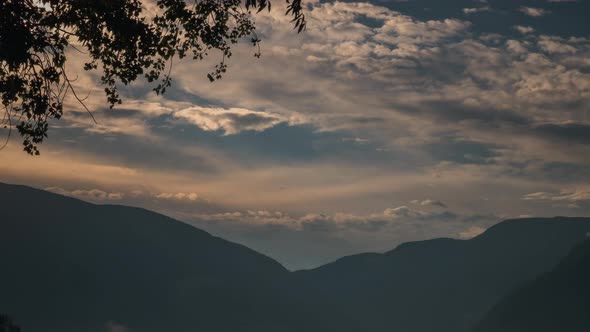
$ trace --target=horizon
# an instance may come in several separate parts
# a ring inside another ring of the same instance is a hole
[[[210,84],[206,75],[218,60],[215,55],[204,61],[175,61],[172,70],[173,84],[164,96],[156,96],[149,85],[139,81],[121,88],[123,103],[109,110],[96,73],[81,70],[85,55],[69,48],[67,66],[76,88],[97,119],[97,124],[73,98],[66,99],[63,119],[50,122],[49,138],[41,146],[41,155],[35,158],[23,153],[20,138],[13,134],[0,154],[0,180],[48,190],[92,202],[138,206],[167,215],[224,238],[268,254],[290,267],[317,266],[343,256],[361,252],[382,252],[405,242],[441,237],[472,238],[504,219],[532,216],[590,216],[590,24],[584,15],[590,8],[586,1],[455,1],[450,4],[432,0],[352,2],[306,1],[307,31],[295,34],[280,2],[274,10],[255,16],[262,54],[259,60],[246,40],[235,47],[225,78]]]
[[[573,220],[580,219],[586,219],[590,220],[590,217],[577,217],[558,215],[560,216],[542,217],[530,216],[517,218],[503,219],[492,225],[480,233],[471,237],[437,237],[413,240],[412,241],[402,242],[380,252],[370,251],[352,253],[347,255],[340,256],[328,261],[320,262],[315,265],[296,267],[290,267],[288,262],[283,262],[279,259],[275,258],[272,252],[263,252],[247,246],[248,244],[236,242],[237,243],[243,245],[247,248],[255,251],[272,259],[282,266],[290,272],[294,272],[312,270],[334,263],[344,258],[358,255],[369,254],[378,254],[382,255],[395,250],[402,245],[413,243],[417,243],[447,239],[459,241],[467,241],[478,238],[486,233],[491,228],[498,225],[515,221],[534,220],[569,219]],[[129,208],[135,208],[142,209],[151,213],[159,214],[203,231],[207,232],[193,223],[187,222],[162,213],[157,212],[144,207],[139,206],[125,205],[113,203],[95,202],[74,196],[50,191],[41,188],[37,188],[21,184],[9,183],[0,182],[0,185],[20,187],[41,191],[45,193],[51,194],[63,197],[71,198],[77,201],[91,204],[97,206],[117,206]],[[590,238],[590,232],[588,232],[585,237]],[[223,240],[232,241],[219,236]],[[216,234],[209,233],[210,235],[217,236]]]

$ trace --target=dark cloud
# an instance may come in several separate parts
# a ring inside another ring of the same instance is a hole
[[[465,164],[486,164],[494,162],[490,159],[499,155],[497,149],[500,147],[496,144],[471,141],[454,136],[441,136],[438,142],[430,143],[423,146],[426,151],[437,160],[451,161],[456,163]]]
[[[508,36],[516,32],[511,30],[512,26],[525,23],[533,26],[542,33],[547,34],[586,36],[590,34],[590,24],[583,13],[590,12],[590,3],[586,1],[551,1],[529,0],[496,0],[480,6],[484,7],[489,6],[490,10],[480,12],[476,15],[465,15],[463,8],[476,8],[478,2],[471,0],[440,1],[436,0],[414,0],[403,2],[397,1],[387,2],[376,0],[371,2],[424,20],[442,19],[451,17],[469,19],[473,24],[473,30],[478,33],[495,33]],[[552,14],[539,17],[527,16],[521,11],[521,7],[529,7],[541,9]]]
[[[540,136],[550,140],[562,141],[566,143],[570,143],[587,145],[590,144],[590,125],[578,123],[572,123],[568,124],[548,124],[536,126],[533,127],[533,132]]]
[[[457,101],[433,101],[423,103],[419,105],[407,106],[404,108],[408,109],[411,107],[414,113],[419,115],[421,114],[432,117],[437,121],[454,122],[468,122],[475,126],[488,128],[486,129],[501,128],[507,126],[525,126],[531,124],[531,119],[520,112],[486,107],[476,107],[468,106],[461,102]]]
[[[451,211],[443,211],[445,212],[434,213],[420,218],[420,219],[428,221],[453,221],[458,220],[460,216],[457,214]]]

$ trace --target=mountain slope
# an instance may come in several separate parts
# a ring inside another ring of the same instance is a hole
[[[575,244],[582,240],[590,227],[590,220],[582,218],[553,218],[511,220],[498,224],[476,238],[466,241],[447,239],[440,239],[404,244],[386,254],[364,254],[347,257],[314,270],[297,272],[300,283],[316,296],[313,301],[332,309],[336,316],[350,318],[333,327],[339,331],[389,331],[393,328],[406,332],[448,332],[467,331],[505,294],[524,281],[529,280],[555,266]]]
[[[404,244],[385,254],[365,254],[350,256],[313,270],[290,273],[275,261],[240,245],[223,240],[176,220],[138,208],[90,204],[74,199],[26,187],[0,184],[0,198],[4,208],[0,217],[0,312],[10,314],[26,332],[104,332],[107,326],[122,325],[135,332],[193,331],[320,332],[392,331],[415,332],[460,332],[469,330],[496,303],[517,286],[553,268],[590,229],[590,219],[566,218],[510,220],[499,224],[472,240],[438,239]]]
[[[193,331],[200,328],[209,331],[253,331],[282,321],[288,316],[281,307],[272,304],[280,301],[278,288],[288,272],[278,263],[243,246],[214,237],[205,232],[167,217],[141,209],[121,206],[100,206],[26,187],[7,185],[0,185],[0,195],[4,209],[0,218],[0,260],[5,268],[0,276],[0,311],[12,315],[25,331],[103,331],[106,323],[115,322],[140,331]]]
[[[474,330],[476,332],[577,332],[588,331],[590,324],[590,240],[586,240],[572,250],[570,254],[554,269],[527,283],[500,301],[486,316]]]

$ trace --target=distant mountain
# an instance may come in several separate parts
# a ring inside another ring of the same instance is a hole
[[[583,240],[590,229],[590,219],[580,218],[554,218],[550,219],[525,219],[505,221],[491,228],[483,234],[471,240],[438,239],[404,244],[386,254],[364,254],[347,257],[314,270],[297,272],[299,281],[315,295],[313,301],[332,311],[338,317],[349,317],[348,321],[333,319],[342,323],[335,331],[390,331],[394,328],[399,331],[410,332],[452,332],[467,331],[504,295],[525,281],[529,280],[555,266],[575,244]]]
[[[96,205],[28,187],[0,184],[0,198],[3,208],[0,220],[0,312],[10,315],[25,332],[103,332],[124,327],[133,332],[238,331],[255,332],[351,332],[355,331],[448,332],[468,331],[503,297],[517,287],[556,266],[590,229],[590,219],[566,218],[510,220],[497,225],[472,240],[439,239],[404,244],[385,254],[365,254],[350,256],[313,270],[289,272],[278,263],[243,246],[220,239],[186,224],[144,209],[109,205]]]
[[[590,240],[586,240],[575,248],[571,252],[556,268],[521,287],[506,297],[495,306],[473,331],[478,332],[582,332],[590,330]]]
[[[26,187],[0,184],[0,199],[2,206],[0,217],[0,313],[10,314],[25,332],[42,331],[79,332],[105,331],[105,325],[112,324],[126,326],[132,331],[281,331],[285,330],[271,324],[275,321],[288,323],[292,313],[276,303],[282,302],[280,284],[289,272],[280,264],[243,246],[220,239],[186,224],[153,212],[137,208],[107,205],[94,205],[70,198]]]

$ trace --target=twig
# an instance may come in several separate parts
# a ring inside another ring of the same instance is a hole
[[[5,117],[4,117],[2,122],[4,123],[6,116],[7,114],[8,122],[8,127],[9,129],[8,134],[4,143],[0,149],[0,151],[4,150],[7,147],[10,140],[12,129],[12,124],[10,111],[6,105],[5,108]]]
[[[85,105],[84,100],[80,99],[74,89],[69,78],[68,78],[64,68],[62,66],[62,73],[70,90],[73,94],[76,99],[82,106],[87,112],[90,116],[95,124],[98,124],[94,116],[87,106]]]

